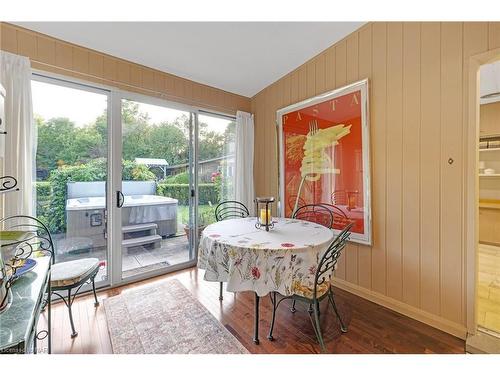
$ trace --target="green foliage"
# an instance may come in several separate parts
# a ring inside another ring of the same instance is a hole
[[[189,184],[178,184],[160,183],[157,187],[157,194],[160,195],[173,198],[178,200],[178,205],[188,205],[189,203],[190,193]],[[199,200],[200,205],[212,204],[216,204],[218,201],[217,193],[214,184],[198,184]]]
[[[174,175],[168,176],[164,181],[165,183],[172,184],[188,184],[189,182],[189,176],[188,172],[181,172],[181,173]]]
[[[95,122],[79,128],[69,118],[53,118],[45,120],[35,115],[38,131],[37,166],[41,176],[48,176],[51,170],[64,165],[84,164],[96,158],[105,158],[107,154],[107,115],[105,111]],[[171,165],[183,164],[188,162],[189,156],[189,117],[184,114],[170,122],[152,123],[148,114],[140,111],[139,103],[125,100],[122,106],[123,138],[123,159],[132,160],[139,157],[164,159]],[[227,146],[230,142],[234,142],[235,134],[235,123],[230,123],[223,134],[213,131],[209,131],[206,123],[200,122],[199,159],[205,160],[225,155],[228,151]]]
[[[48,223],[50,215],[49,214],[51,199],[52,190],[50,182],[46,181],[37,181],[35,184],[36,189],[36,193],[37,205],[36,207],[37,217],[43,221],[43,222]]]

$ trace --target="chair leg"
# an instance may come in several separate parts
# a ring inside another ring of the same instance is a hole
[[[321,330],[319,316],[319,304],[314,302],[313,306],[315,323],[316,323],[316,333],[322,352],[325,353],[326,351]]]
[[[296,312],[295,303],[296,305],[296,300],[292,300],[292,306],[290,310],[293,314],[294,313]]]
[[[97,298],[95,284],[95,275],[92,279],[92,284],[94,299],[95,299],[94,306],[97,307],[99,306],[99,302]]]
[[[338,318],[340,322],[341,327],[341,331],[342,333],[346,333],[347,332],[347,328],[343,322],[343,321],[337,308],[334,299],[333,292],[330,290],[328,294],[329,301],[333,308],[335,313]]]
[[[273,336],[273,332],[275,321],[276,312],[277,298],[277,294],[276,292],[272,292],[270,295],[273,310],[272,314],[272,318],[270,328],[270,330],[267,338],[271,341],[273,341],[274,340]]]
[[[220,289],[219,300],[221,300],[222,302],[223,298],[223,282],[220,282]]]
[[[67,307],[68,307],[70,323],[72,331],[71,338],[75,338],[78,334],[75,330],[74,325],[72,313],[72,304],[71,293],[71,289],[69,289],[68,292],[68,300]]]

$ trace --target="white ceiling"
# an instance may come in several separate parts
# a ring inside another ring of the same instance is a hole
[[[266,23],[252,22],[241,23],[201,22],[22,22],[15,22],[19,25],[67,41],[153,68],[231,92],[250,97],[360,27],[363,22],[270,22]]]

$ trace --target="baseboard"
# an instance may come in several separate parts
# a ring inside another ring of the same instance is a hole
[[[478,331],[475,335],[471,335],[467,337],[466,344],[466,352],[474,354],[485,354],[487,353],[496,354],[500,353],[500,338]]]
[[[445,332],[462,339],[465,340],[467,335],[467,330],[465,325],[461,325],[443,318],[419,309],[376,292],[358,286],[334,277],[333,282],[334,286],[359,296],[370,301],[390,309],[431,326]]]

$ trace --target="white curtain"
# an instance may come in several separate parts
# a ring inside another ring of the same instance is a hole
[[[34,183],[36,147],[36,129],[33,123],[33,115],[31,89],[31,70],[29,58],[1,51],[0,52],[0,82],[6,91],[5,106],[5,130],[8,135],[2,135],[5,139],[5,146],[1,145],[0,158],[3,158],[3,174],[17,178],[19,191],[5,194],[4,201],[4,215],[8,216],[18,214],[33,215],[35,203]]]
[[[244,204],[249,210],[251,215],[254,215],[254,200],[255,196],[254,187],[253,169],[254,153],[254,122],[253,115],[249,113],[238,111],[236,122],[236,142],[235,162],[236,166],[235,170],[234,185],[235,200]]]

